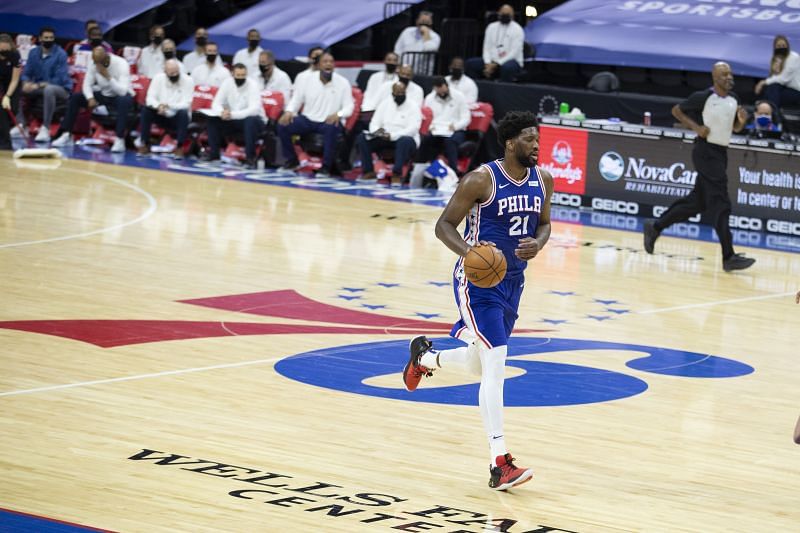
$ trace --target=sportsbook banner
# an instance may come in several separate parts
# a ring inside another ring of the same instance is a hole
[[[692,160],[693,143],[678,138],[634,136],[543,125],[540,129],[540,165],[551,171],[556,180],[555,190],[560,193],[556,203],[571,205],[577,203],[573,195],[582,195],[580,204],[598,210],[645,216],[658,216],[675,200],[690,193],[697,177]],[[777,233],[800,235],[800,156],[787,152],[770,152],[732,145],[728,151],[728,170],[729,192],[733,207],[732,226],[744,229],[765,230]]]

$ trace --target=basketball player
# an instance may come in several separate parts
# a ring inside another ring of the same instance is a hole
[[[553,178],[548,172],[535,166],[538,158],[538,134],[535,114],[527,112],[508,112],[498,125],[498,139],[505,152],[504,159],[492,161],[465,175],[436,223],[436,235],[447,247],[460,256],[454,271],[455,298],[461,318],[454,326],[451,335],[467,342],[469,346],[436,352],[427,337],[419,336],[410,341],[410,358],[404,369],[403,378],[408,391],[416,389],[423,375],[430,378],[435,370],[453,365],[480,366],[481,376],[478,403],[490,446],[490,474],[489,487],[496,490],[505,490],[530,480],[533,474],[530,469],[515,466],[504,441],[503,424],[503,395],[504,373],[508,339],[518,316],[517,311],[524,284],[524,272],[528,261],[534,259],[547,242],[551,233],[550,204],[553,188]],[[479,244],[494,244],[504,255],[507,262],[507,276],[495,287],[486,289],[475,286],[467,281],[464,271],[464,258],[472,247]],[[467,221],[463,238],[456,229],[466,217]]]

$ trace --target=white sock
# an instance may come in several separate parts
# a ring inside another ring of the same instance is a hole
[[[435,369],[439,368],[439,356],[440,352],[433,350],[429,350],[422,355],[420,359],[420,364],[425,367],[431,369]]]
[[[507,346],[503,345],[489,350],[484,348],[480,349],[480,355],[482,370],[481,381],[479,393],[479,404],[482,418],[489,442],[491,457],[491,464],[495,466],[496,457],[507,453],[504,439],[503,426],[503,398],[504,370],[507,353]]]

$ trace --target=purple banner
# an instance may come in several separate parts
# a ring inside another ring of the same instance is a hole
[[[2,0],[0,4],[0,31],[14,33],[22,33],[38,35],[41,26],[52,26],[55,30],[57,37],[64,38],[81,39],[85,37],[85,20],[94,19],[98,21],[104,32],[146,11],[163,4],[166,0],[39,0]]]
[[[220,53],[233,54],[240,49],[246,47],[246,34],[249,29],[257,29],[262,37],[262,47],[273,51],[278,59],[290,59],[297,56],[306,56],[309,48],[316,45],[327,47],[361,31],[383,20],[385,0],[349,0],[343,3],[326,0],[262,0],[261,2],[209,29],[210,38],[218,44]],[[191,50],[194,46],[193,37],[178,45],[180,50]],[[413,4],[421,0],[406,0]]]
[[[593,0],[571,0],[536,19],[526,27],[526,39],[537,48],[537,60],[674,69],[708,72],[716,60],[730,63],[735,74],[766,77],[772,50],[772,40],[776,34],[785,34],[796,49],[800,49],[800,0],[611,0],[600,2]]]

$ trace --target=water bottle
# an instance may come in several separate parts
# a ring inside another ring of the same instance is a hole
[[[644,112],[643,120],[643,124],[646,126],[651,126],[651,112],[647,111]]]
[[[568,103],[566,102],[561,102],[559,108],[559,114],[563,116],[569,114],[570,108]]]

